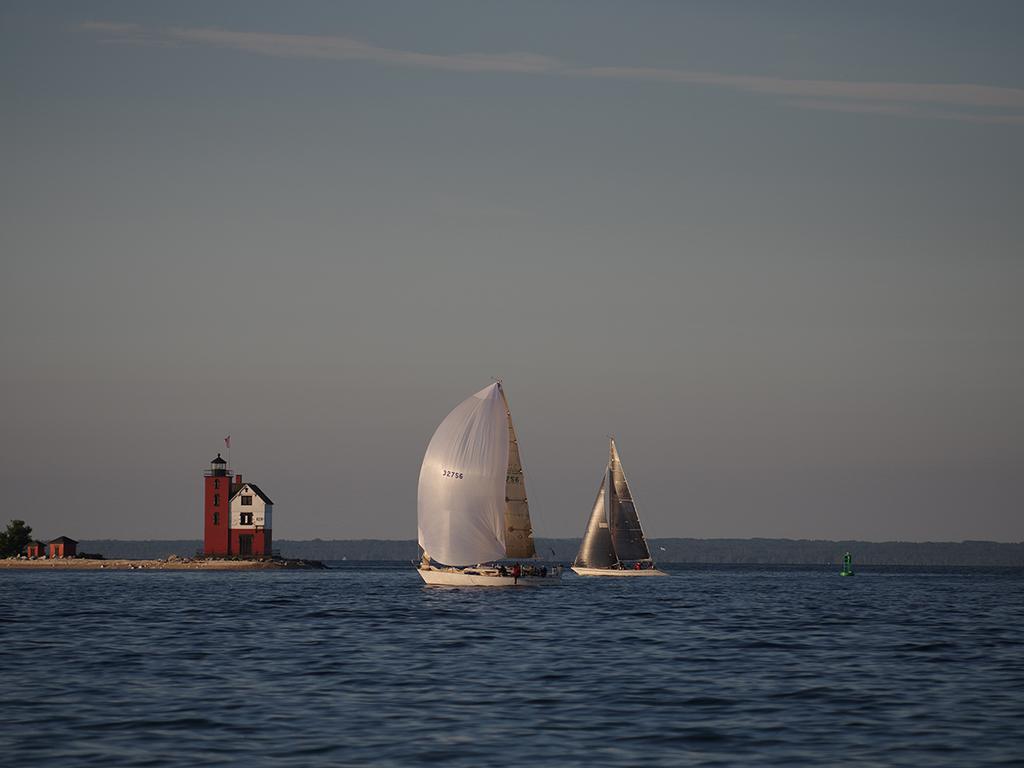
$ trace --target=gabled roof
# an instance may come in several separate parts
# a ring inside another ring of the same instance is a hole
[[[77,544],[78,542],[65,536],[61,536],[46,542],[50,544],[59,543],[64,543]]]
[[[253,493],[261,498],[264,503],[269,505],[273,505],[272,500],[255,484],[250,482],[246,482],[232,495],[231,500],[233,500],[246,489],[248,489]]]

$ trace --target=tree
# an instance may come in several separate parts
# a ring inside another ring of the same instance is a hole
[[[31,540],[32,529],[21,520],[11,520],[5,531],[0,532],[0,557],[7,557],[20,555],[23,551],[25,547]]]

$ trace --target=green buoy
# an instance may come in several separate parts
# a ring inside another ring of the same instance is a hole
[[[843,556],[843,567],[840,576],[851,576],[855,574],[852,568],[852,555],[847,551]]]

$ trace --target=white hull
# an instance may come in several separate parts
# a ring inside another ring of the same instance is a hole
[[[657,569],[642,569],[640,570],[632,569],[592,568],[572,566],[572,570],[580,576],[625,577],[644,577],[667,576],[669,574]]]
[[[512,587],[535,586],[555,586],[561,583],[560,572],[549,572],[547,576],[521,576],[517,578],[510,576],[502,576],[498,574],[497,570],[488,568],[472,569],[468,572],[455,569],[440,569],[431,567],[428,571],[419,567],[417,571],[425,583],[432,586],[471,587]]]

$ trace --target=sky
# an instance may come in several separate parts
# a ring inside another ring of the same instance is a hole
[[[274,500],[274,538],[415,538],[418,469],[433,429],[458,402],[501,376],[519,436],[535,531],[541,537],[581,536],[599,485],[613,432],[648,536],[1023,541],[1024,533],[1024,6],[1017,2],[293,2],[43,2],[5,2],[0,11],[0,473],[7,518],[24,518],[44,538],[201,538],[202,472],[231,434],[231,463]]]

